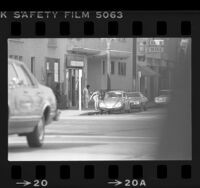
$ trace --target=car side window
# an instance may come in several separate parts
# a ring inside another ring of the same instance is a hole
[[[23,85],[26,86],[33,86],[33,84],[31,80],[27,74],[23,66],[21,65],[16,64],[15,69],[16,67],[16,71],[19,77],[19,79],[23,81]]]
[[[14,80],[17,80],[18,78],[17,74],[12,64],[9,64],[8,67],[8,84],[12,84]]]

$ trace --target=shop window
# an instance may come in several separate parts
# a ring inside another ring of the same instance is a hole
[[[31,57],[31,71],[35,76],[35,57]]]
[[[111,74],[115,74],[115,62],[113,61],[111,61]]]
[[[21,61],[23,60],[23,56],[15,55],[9,55],[9,58]]]
[[[105,61],[103,59],[102,63],[102,67],[103,75],[105,74]]]
[[[126,63],[122,62],[118,62],[118,74],[124,76],[126,76]]]
[[[146,58],[145,59],[145,55],[142,55],[138,56],[138,61],[143,62],[144,62]]]
[[[19,61],[23,61],[23,57],[21,56],[19,56],[18,59]]]

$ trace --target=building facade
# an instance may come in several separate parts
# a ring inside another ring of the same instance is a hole
[[[180,43],[180,38],[140,38],[142,39],[137,39],[137,64],[140,65],[144,65],[146,69],[147,68],[153,70],[152,74],[145,74],[144,71],[141,71],[140,84],[140,90],[146,93],[146,94],[151,101],[154,97],[158,95],[160,90],[169,89],[171,89],[172,82],[173,78],[172,74],[173,72],[174,66],[177,61],[178,47]],[[151,72],[150,70],[149,73]]]
[[[61,108],[77,108],[79,104],[79,85],[81,85],[81,92],[88,83],[90,86],[91,90],[107,90],[107,73],[110,73],[111,90],[140,91],[146,95],[151,100],[159,94],[159,90],[164,89],[170,89],[171,85],[173,65],[176,62],[177,46],[181,40],[177,38],[155,38],[139,38],[135,39],[131,38],[76,38],[72,39],[62,38],[49,38],[39,39],[36,38],[32,39],[8,39],[8,56],[11,58],[17,59],[24,62],[36,77],[39,82],[52,88],[56,94]],[[81,75],[81,84],[79,79]]]
[[[92,90],[106,90],[107,86],[107,68],[110,68],[111,89],[117,89],[129,91],[134,90],[133,79],[133,60],[132,55],[133,39],[127,38],[113,39],[110,44],[109,55],[110,53],[110,66],[107,65],[107,55],[108,51],[106,38],[102,39],[97,38],[79,39],[36,39],[8,39],[8,54],[9,58],[17,59],[24,62],[36,77],[39,82],[52,88],[55,93],[59,94],[59,98],[62,102],[62,108],[69,107],[78,107],[78,100],[79,76],[81,76],[81,91],[88,83]],[[81,75],[79,70],[82,70]]]

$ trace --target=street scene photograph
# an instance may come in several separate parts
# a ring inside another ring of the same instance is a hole
[[[8,161],[123,161],[146,160],[192,160],[191,82],[191,38],[11,38],[7,40],[8,46]]]

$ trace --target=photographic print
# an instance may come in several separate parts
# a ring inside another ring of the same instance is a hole
[[[192,160],[192,149],[191,98],[191,38],[8,38],[8,45],[8,154],[8,161],[88,161],[165,160]]]

